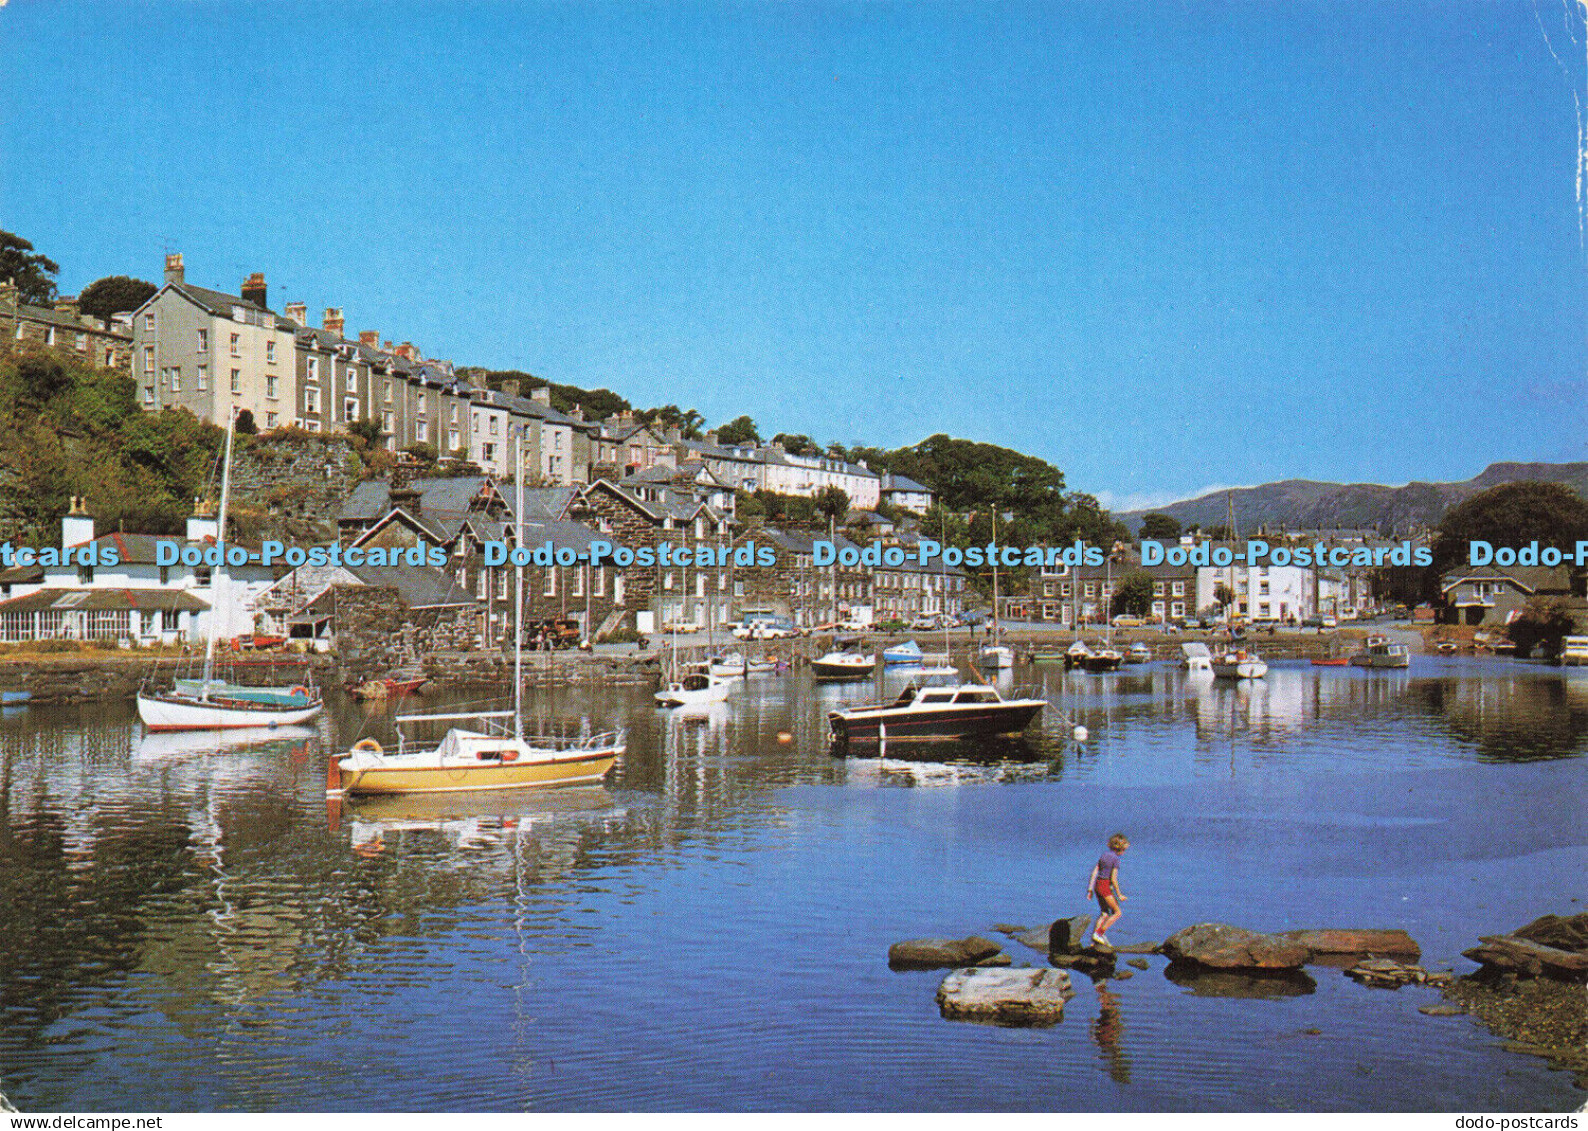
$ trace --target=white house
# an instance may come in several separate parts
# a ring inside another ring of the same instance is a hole
[[[9,598],[0,602],[0,643],[53,638],[103,640],[144,645],[203,641],[212,630],[222,640],[253,632],[257,598],[272,582],[272,569],[255,565],[228,568],[218,586],[211,566],[181,564],[160,565],[160,543],[174,543],[179,548],[214,546],[218,520],[202,511],[189,518],[184,538],[115,532],[96,536],[95,521],[80,498],[74,498],[70,512],[62,520],[61,549],[71,551],[69,563],[37,565],[22,563],[5,574]]]

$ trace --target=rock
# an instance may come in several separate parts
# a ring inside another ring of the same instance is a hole
[[[1143,942],[1114,946],[1115,953],[1126,954],[1136,954],[1141,955],[1162,953],[1162,948],[1160,944],[1148,942]]]
[[[1020,932],[1012,937],[1017,941],[1037,952],[1044,954],[1048,953],[1048,943],[1049,933],[1047,929],[1038,928]]]
[[[1301,969],[1258,971],[1216,970],[1186,962],[1171,962],[1164,970],[1165,978],[1196,996],[1272,1000],[1308,995],[1316,992],[1317,983]]]
[[[1135,976],[1135,972],[1131,970],[1116,970],[1109,976],[1114,980],[1122,981],[1131,979]]]
[[[1565,918],[1551,914],[1542,917],[1512,932],[1512,936],[1564,951],[1580,953],[1588,952],[1588,912]]]
[[[1003,923],[993,925],[992,930],[1010,937],[1018,937],[1029,929],[1026,926]]]
[[[1144,958],[1133,958],[1128,960],[1127,965],[1140,970],[1145,970],[1149,969],[1149,962]]]
[[[1163,943],[1163,952],[1176,962],[1220,970],[1295,970],[1306,963],[1310,952],[1301,944],[1273,935],[1263,934],[1222,923],[1201,923],[1177,932]]]
[[[973,936],[965,939],[921,939],[904,941],[890,946],[888,959],[891,969],[920,969],[975,966],[1003,953],[1000,945],[985,938]]]
[[[1482,936],[1480,946],[1463,952],[1464,956],[1489,968],[1537,977],[1543,975],[1579,982],[1588,981],[1588,954],[1563,950],[1524,938],[1512,936]]]
[[[1397,989],[1403,985],[1424,983],[1427,977],[1426,971],[1414,965],[1404,965],[1388,958],[1376,958],[1364,961],[1344,971],[1345,975],[1362,984],[1376,987]]]
[[[1016,1026],[1051,1026],[1062,1020],[1065,1001],[1074,995],[1068,974],[1063,970],[1043,969],[959,969],[948,974],[939,986],[936,999],[944,1018]]]
[[[1070,954],[1077,953],[1086,948],[1089,942],[1094,918],[1088,915],[1080,915],[1069,918],[1057,920],[1049,926],[1047,945],[1047,953]]]
[[[1420,946],[1403,930],[1397,929],[1333,929],[1287,931],[1277,936],[1298,943],[1307,948],[1313,958],[1334,956],[1341,957],[1364,955],[1409,957],[1415,960],[1421,956]]]
[[[992,967],[1013,967],[1013,959],[1006,953],[1000,952],[978,962],[974,965],[981,968]]]
[[[1420,1013],[1430,1016],[1441,1017],[1464,1016],[1467,1011],[1460,1006],[1448,1004],[1432,1004],[1418,1007]]]

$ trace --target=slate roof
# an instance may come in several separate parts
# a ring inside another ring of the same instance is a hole
[[[410,486],[419,492],[419,513],[408,515],[439,541],[450,542],[457,536],[481,492],[493,480],[484,476],[415,479]],[[338,522],[378,521],[392,510],[389,481],[383,480],[368,480],[358,484],[338,513]]]
[[[208,609],[210,605],[184,590],[165,588],[62,588],[41,589],[29,594],[0,602],[0,612],[17,613],[58,610],[67,611],[169,610],[196,612]]]
[[[889,473],[885,473],[882,477],[882,490],[921,493],[930,493],[929,488],[905,476]]]
[[[476,598],[460,586],[449,573],[432,567],[402,565],[398,566],[344,566],[348,571],[369,587],[390,587],[396,590],[400,599],[411,609],[477,604]]]

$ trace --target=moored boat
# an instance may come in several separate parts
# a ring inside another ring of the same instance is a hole
[[[1149,662],[1153,659],[1153,652],[1151,647],[1143,642],[1136,642],[1129,647],[1124,655],[1125,662],[1132,664],[1137,664]]]
[[[1230,649],[1212,658],[1211,662],[1212,670],[1217,678],[1253,679],[1262,678],[1267,674],[1267,664],[1257,655],[1244,649]]]
[[[298,703],[266,702],[230,697],[213,692],[206,696],[196,696],[140,691],[137,697],[138,712],[145,728],[152,731],[205,730],[257,727],[276,727],[296,725],[312,719],[322,711],[323,704],[311,688],[303,688],[304,694]]]
[[[1210,650],[1206,644],[1201,642],[1190,642],[1181,644],[1183,656],[1181,667],[1191,674],[1211,674],[1213,670]]]
[[[1409,648],[1403,644],[1392,643],[1388,637],[1375,635],[1368,637],[1361,652],[1354,654],[1350,657],[1350,663],[1355,666],[1373,669],[1388,669],[1405,668],[1409,666]]]
[[[859,651],[858,645],[841,643],[837,648],[811,661],[813,673],[816,677],[829,679],[860,678],[870,675],[875,668],[875,656]]]
[[[726,700],[732,687],[733,678],[714,675],[707,671],[690,671],[676,679],[668,681],[654,696],[657,703],[670,707],[721,702]]]
[[[1092,673],[1103,673],[1117,671],[1121,665],[1123,658],[1119,652],[1108,646],[1101,649],[1089,650],[1087,654],[1080,658],[1079,665],[1083,670]]]
[[[709,674],[721,678],[730,679],[745,676],[747,669],[747,663],[744,657],[735,651],[723,654],[712,656],[706,662]]]
[[[913,639],[886,648],[881,654],[884,665],[917,665],[922,663],[924,654],[918,643]]]
[[[1012,668],[1014,664],[1014,652],[1010,647],[1002,645],[988,645],[981,648],[978,653],[977,662],[979,666],[985,669],[1000,670]]]
[[[946,739],[1016,733],[1030,724],[1047,704],[1043,699],[1025,697],[1004,699],[995,688],[980,684],[961,684],[953,686],[918,688],[912,684],[892,703],[843,708],[829,713],[829,723],[835,738],[845,741]]]
[[[1562,643],[1562,649],[1557,662],[1565,666],[1581,666],[1588,665],[1588,636],[1564,636]]]
[[[344,756],[333,762],[334,792],[352,795],[453,792],[526,788],[600,782],[625,750],[621,731],[574,738],[527,738],[494,720],[517,719],[516,711],[475,713],[399,716],[398,720],[399,749],[389,752],[373,739],[362,739]],[[468,721],[483,724],[483,729],[450,728],[440,743],[432,747],[410,748],[404,726],[438,721]]]

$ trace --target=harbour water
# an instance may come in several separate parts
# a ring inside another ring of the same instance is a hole
[[[1371,991],[1321,967],[1312,993],[1224,997],[1165,979],[1163,962],[1100,989],[1081,976],[1064,1020],[1052,1029],[1010,1029],[943,1021],[933,1001],[940,973],[888,971],[887,946],[906,937],[991,935],[995,924],[1035,925],[1085,910],[1085,879],[1108,833],[1129,834],[1117,944],[1161,938],[1210,919],[1266,930],[1332,926],[1404,927],[1422,944],[1426,968],[1471,970],[1459,951],[1547,912],[1576,914],[1588,899],[1588,676],[1520,662],[1415,657],[1410,672],[1370,672],[1281,662],[1257,683],[1201,683],[1161,662],[1105,676],[1020,667],[1012,682],[1040,687],[1051,705],[1026,741],[982,748],[951,762],[830,756],[824,712],[899,685],[814,685],[804,673],[749,679],[724,706],[692,715],[655,710],[647,688],[567,688],[531,695],[536,724],[629,730],[629,751],[604,788],[326,806],[327,757],[359,737],[391,738],[389,717],[338,697],[320,725],[233,750],[141,733],[131,703],[7,709],[0,721],[0,1089],[23,1111],[202,1110],[1568,1110],[1585,1100],[1568,1075],[1514,1051],[1470,1019],[1423,1016],[1435,990]],[[1010,941],[1016,962],[1043,961]]]

